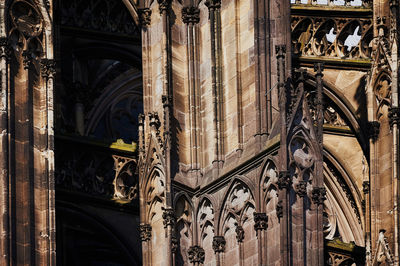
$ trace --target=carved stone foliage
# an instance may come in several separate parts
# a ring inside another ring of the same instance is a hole
[[[147,241],[151,239],[151,233],[152,229],[151,225],[142,223],[142,224],[139,225],[139,229],[140,237],[141,241]]]
[[[245,223],[252,219],[254,215],[255,207],[254,200],[249,188],[240,182],[236,182],[232,187],[226,199],[224,208],[223,209],[223,218],[222,231],[225,235],[230,229],[236,233],[236,240],[242,243],[245,237],[245,232],[243,227]]]
[[[137,176],[135,172],[137,165],[137,163],[135,159],[114,155],[113,154],[115,173],[115,177],[113,182],[114,188],[114,199],[126,201],[130,201],[138,197],[138,180]]]
[[[213,249],[215,253],[225,252],[226,241],[224,237],[222,236],[214,236],[212,244]]]
[[[61,1],[61,25],[71,27],[82,28],[91,30],[130,35],[135,36],[139,36],[140,32],[140,28],[135,24],[133,19],[128,10],[122,1],[114,0],[72,0],[68,1]]]
[[[373,35],[372,28],[372,22],[370,18],[362,18],[358,19],[348,18],[309,17],[294,15],[291,23],[292,31],[292,39],[294,50],[294,54],[301,56],[319,56],[346,59],[371,59]]]
[[[192,263],[204,263],[205,256],[205,252],[203,248],[199,246],[193,246],[188,249],[188,253],[189,261]]]

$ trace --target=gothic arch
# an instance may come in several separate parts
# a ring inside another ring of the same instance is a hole
[[[369,154],[367,152],[369,144],[367,132],[366,127],[367,125],[363,124],[360,119],[363,119],[365,114],[363,110],[355,110],[351,104],[341,92],[332,84],[326,81],[323,81],[323,92],[324,96],[329,98],[343,114],[345,119],[348,121],[348,125],[352,130],[356,136],[365,154]],[[315,79],[315,75],[311,73],[306,74],[310,77],[305,80],[306,84],[313,87],[316,87]],[[361,102],[360,106],[366,106],[366,103],[362,104]],[[359,119],[356,114],[359,113],[360,118]]]
[[[278,196],[279,192],[279,189],[277,184],[278,180],[278,171],[275,160],[272,158],[267,157],[267,159],[264,164],[260,180],[259,191],[259,208],[258,208],[260,212],[264,212],[268,217],[269,228],[273,227],[279,223],[276,210],[279,200]]]
[[[183,265],[185,261],[188,261],[188,255],[187,250],[193,245],[194,239],[194,234],[193,221],[195,220],[193,211],[193,207],[192,202],[186,194],[187,193],[178,193],[174,200],[174,208],[176,217],[175,234],[176,239],[178,244],[176,255],[176,261],[177,265]]]
[[[149,173],[148,177],[145,184],[143,188],[144,197],[145,201],[145,211],[144,216],[147,222],[151,222],[156,215],[161,220],[162,209],[165,205],[165,178],[163,173],[158,167],[154,167]]]
[[[340,229],[344,235],[342,237],[346,242],[355,241],[358,246],[364,246],[364,227],[365,229],[363,208],[362,206],[363,198],[360,191],[355,183],[354,179],[350,176],[342,165],[334,155],[325,148],[324,153],[324,183],[327,190],[327,195],[328,203],[338,215],[338,224],[341,224],[342,228]],[[333,236],[334,232],[330,235]],[[325,207],[329,207],[326,204]]]
[[[253,185],[247,181],[251,181],[246,177],[240,176],[242,177],[236,177],[232,180],[228,190],[225,194],[223,202],[221,206],[218,231],[220,235],[225,235],[225,229],[224,227],[228,221],[233,221],[234,218],[236,224],[240,226],[249,219],[253,219],[252,214],[255,210],[256,207],[254,199],[254,185]],[[251,215],[248,213],[250,210]]]

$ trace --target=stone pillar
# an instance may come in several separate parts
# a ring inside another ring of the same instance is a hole
[[[267,257],[268,251],[267,253],[268,245],[266,239],[266,234],[265,234],[268,227],[268,216],[264,213],[256,213],[255,211],[254,216],[254,228],[256,232],[258,241],[258,264],[261,265],[267,265],[268,259],[267,261]]]
[[[216,255],[216,264],[217,266],[221,266],[224,265],[224,259],[223,255],[225,251],[226,241],[224,237],[222,236],[214,236],[213,239],[212,246],[214,251]]]

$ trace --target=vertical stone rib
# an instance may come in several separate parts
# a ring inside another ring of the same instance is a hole
[[[0,212],[1,216],[0,221],[0,254],[4,254],[0,258],[0,265],[9,265],[10,261],[9,252],[9,194],[8,155],[8,121],[7,116],[8,103],[7,98],[8,92],[7,85],[7,76],[8,72],[7,59],[9,50],[7,38],[1,36],[0,43],[0,67],[1,71],[0,73],[1,77],[0,106],[0,170],[1,168],[0,177]],[[2,14],[4,11],[4,6],[1,10]]]
[[[170,18],[171,0],[158,0],[160,14],[162,21],[162,54],[163,76],[163,93],[162,98],[164,114],[164,140],[165,178],[165,211],[170,211],[172,206],[171,177],[172,179],[171,152],[171,140],[172,118],[172,81],[171,83],[172,75],[172,60],[171,49],[170,26]],[[168,223],[165,227],[166,233],[166,240],[167,244],[166,249],[166,266],[172,265],[172,253],[171,249],[172,241],[172,235],[173,225]]]
[[[322,79],[323,63],[316,63],[314,66],[314,70],[316,73],[317,99],[317,128],[316,132],[319,151],[318,151],[315,164],[316,164],[316,173],[315,186],[320,189],[320,194],[322,200],[325,196],[324,194],[323,167],[323,125],[324,121],[323,112],[323,101],[322,97],[323,86]],[[324,265],[324,245],[323,222],[323,199],[322,201],[317,203],[317,233],[318,261],[318,265]]]
[[[211,45],[212,82],[213,104],[214,120],[213,118],[214,126],[214,131],[215,147],[213,163],[217,169],[221,168],[223,163],[224,146],[223,139],[224,130],[223,127],[223,100],[222,77],[222,62],[221,31],[220,10],[221,4],[220,0],[207,0],[205,3],[209,10]]]
[[[197,173],[200,168],[199,159],[199,145],[200,147],[199,138],[199,118],[198,89],[198,83],[199,77],[197,69],[197,59],[196,57],[198,46],[196,42],[196,26],[199,21],[199,16],[200,10],[196,7],[191,6],[182,8],[182,14],[183,22],[187,24],[187,38],[188,42],[187,47],[188,61],[187,59],[188,67],[188,89],[190,121],[190,147],[191,167],[191,171],[195,172]]]
[[[288,200],[289,179],[287,165],[288,161],[287,156],[287,136],[286,113],[287,109],[286,104],[287,101],[286,96],[287,95],[286,88],[286,82],[285,59],[286,48],[285,45],[276,46],[276,51],[278,67],[278,85],[279,101],[280,123],[280,147],[279,151],[280,167],[279,179],[280,189],[279,198],[282,202],[282,209],[283,215],[280,223],[281,237],[280,241],[281,249],[281,265],[289,265],[289,256],[290,252],[289,247],[290,242],[289,231],[289,198]]]
[[[243,149],[243,120],[242,97],[242,90],[241,67],[241,53],[240,44],[241,40],[240,35],[240,0],[235,0],[235,31],[236,39],[235,37],[236,47],[236,83],[237,105],[237,121],[238,119],[237,125],[238,135],[237,133],[238,141],[237,139],[238,145],[238,150],[241,152]]]

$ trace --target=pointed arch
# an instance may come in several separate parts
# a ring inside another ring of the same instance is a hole
[[[251,207],[255,212],[254,190],[254,186],[248,178],[244,176],[237,176],[232,180],[230,185],[224,196],[220,210],[220,215],[218,223],[218,233],[223,235],[224,231],[224,225],[230,218],[235,217],[237,225],[246,219],[248,214],[245,214],[244,211]]]

